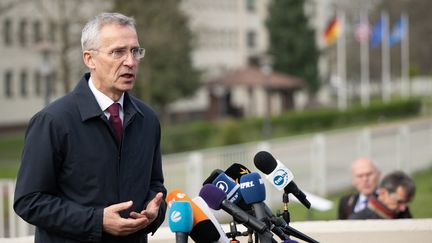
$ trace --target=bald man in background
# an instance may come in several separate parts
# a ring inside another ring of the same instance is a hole
[[[377,188],[379,183],[380,177],[380,171],[372,160],[362,157],[364,158],[359,158],[353,162],[351,167],[352,179],[352,184],[357,191],[357,192],[352,194],[346,195],[341,198],[339,202],[338,215],[338,219],[347,219],[354,213],[356,213],[364,209],[367,205],[369,197],[377,197]],[[405,211],[398,214],[398,218],[412,218],[408,208]]]

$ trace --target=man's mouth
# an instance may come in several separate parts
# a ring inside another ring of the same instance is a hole
[[[130,79],[135,77],[135,75],[131,73],[124,73],[126,74],[122,74],[121,77],[125,78]]]

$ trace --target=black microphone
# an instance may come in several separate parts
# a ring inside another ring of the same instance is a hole
[[[269,232],[265,223],[260,221],[247,213],[226,198],[226,194],[219,188],[211,184],[207,184],[202,187],[199,196],[205,200],[209,207],[215,210],[223,209],[226,212],[233,216],[236,221],[243,224],[247,227],[251,228],[257,232],[261,234],[266,234],[271,236],[271,233]]]
[[[274,225],[283,229],[283,231],[289,235],[293,236],[306,242],[313,243],[319,243],[319,242],[290,226],[282,219],[277,217],[271,217],[270,220]]]
[[[244,175],[251,173],[251,171],[246,167],[241,164],[235,163],[232,164],[232,165],[225,170],[225,174],[231,178],[237,183],[239,184],[240,182],[240,178]]]
[[[256,167],[266,175],[269,182],[279,190],[284,189],[285,193],[292,193],[305,207],[310,208],[311,204],[307,199],[305,194],[299,189],[293,180],[294,177],[291,171],[279,161],[274,158],[269,152],[264,151],[260,151],[255,155],[254,159],[254,163]]]
[[[214,169],[216,170],[213,170],[211,174],[204,180],[203,185],[208,184],[212,184],[215,179],[222,173],[224,173],[224,171],[219,169]]]

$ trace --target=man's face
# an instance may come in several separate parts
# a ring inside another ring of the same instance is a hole
[[[91,76],[96,88],[106,95],[112,98],[119,98],[123,92],[131,90],[134,85],[139,61],[133,57],[131,50],[139,47],[137,35],[135,30],[128,26],[123,26],[116,24],[108,24],[103,26],[100,32],[99,46],[97,50],[84,51],[84,61],[91,71]],[[122,50],[126,54],[119,58],[114,55],[113,52],[117,52]]]
[[[380,189],[380,194],[379,199],[387,208],[396,213],[404,212],[406,209],[410,200],[407,195],[405,188],[401,186],[399,186],[396,191],[391,193],[386,189]]]
[[[352,168],[352,183],[355,188],[362,194],[366,196],[372,195],[375,191],[377,187],[379,179],[379,173],[375,166],[369,161],[359,161],[355,162]]]

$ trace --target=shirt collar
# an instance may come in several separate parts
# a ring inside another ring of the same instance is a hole
[[[94,95],[102,111],[105,111],[108,107],[114,103],[114,101],[110,98],[97,89],[93,83],[93,81],[91,77],[90,76],[88,84],[90,89]],[[119,103],[121,107],[121,109],[123,109],[124,95],[124,93],[123,93],[117,103]]]

